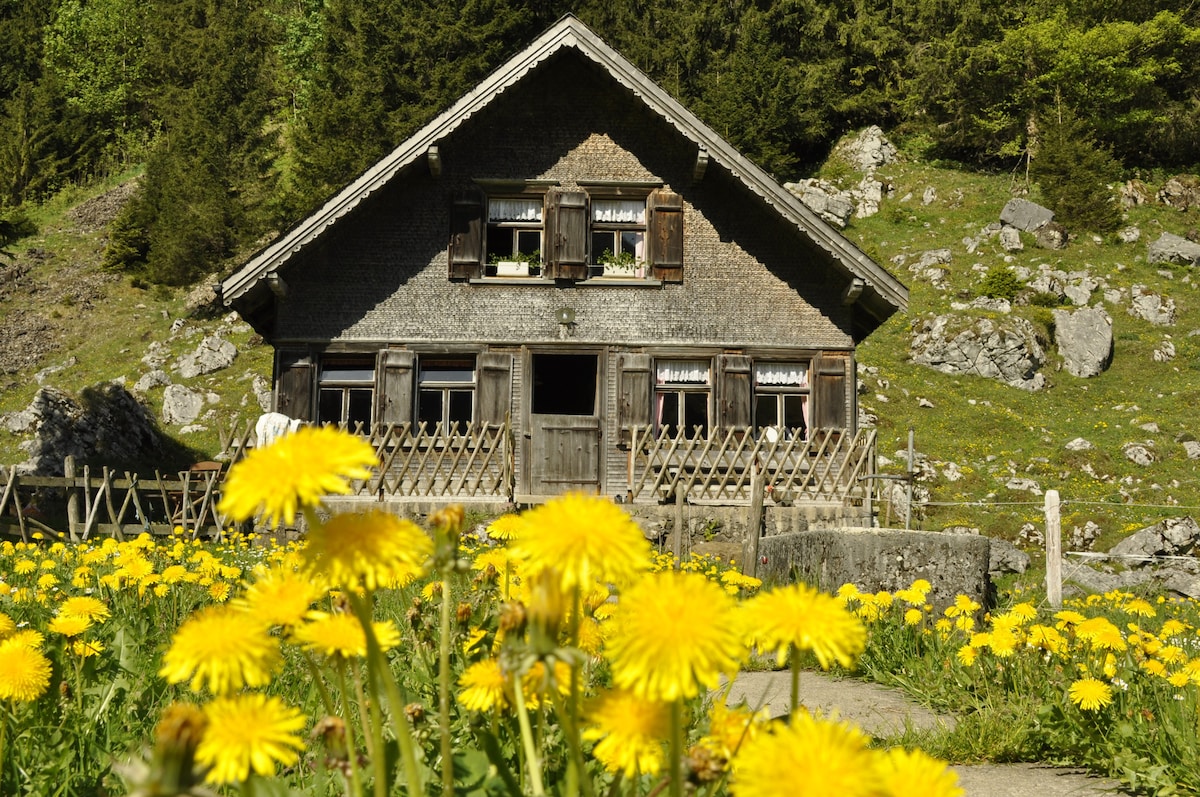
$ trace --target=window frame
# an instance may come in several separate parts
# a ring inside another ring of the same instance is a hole
[[[661,436],[665,431],[670,438],[678,437],[681,433],[690,440],[694,430],[699,425],[701,437],[709,435],[713,428],[714,367],[712,358],[674,357],[656,357],[653,363],[653,420],[656,434]],[[704,382],[683,380],[665,380],[661,379],[662,368],[666,363],[685,364],[702,367],[705,373]],[[703,424],[688,424],[688,398],[703,394],[705,419]],[[674,396],[676,418],[668,423],[664,417],[668,396]]]
[[[755,360],[752,369],[752,426],[756,436],[774,442],[774,438],[792,439],[797,429],[801,440],[807,439],[812,426],[812,393],[813,363],[811,359],[794,360]],[[779,381],[762,382],[762,369],[769,366],[788,367],[801,370],[803,375],[798,385]],[[788,426],[779,421],[787,416],[787,398],[799,397],[802,426]],[[774,423],[762,423],[760,416],[760,400],[769,397],[775,399]]]
[[[318,425],[337,425],[353,430],[360,424],[368,430],[374,422],[376,410],[376,359],[370,355],[336,354],[322,356],[319,361],[316,384],[316,421]],[[338,417],[335,421],[327,415],[326,395],[340,394]],[[355,417],[360,414],[353,412],[356,395],[361,400],[363,392],[369,396],[366,417]],[[336,369],[359,372],[365,375],[361,378],[329,376],[328,372]]]
[[[414,427],[426,422],[426,431],[433,431],[440,422],[443,430],[449,432],[456,423],[459,429],[468,428],[474,423],[478,414],[479,360],[477,354],[467,353],[418,355],[414,370]],[[470,416],[465,420],[451,420],[452,402],[452,393],[470,393]],[[439,420],[430,425],[431,421],[424,418],[422,408],[423,396],[426,392],[439,394]],[[443,366],[437,372],[470,373],[470,381],[450,379],[425,379],[426,372],[435,370],[430,366]]]
[[[588,226],[589,265],[592,276],[605,276],[605,265],[601,260],[607,250],[614,257],[621,257],[626,250],[625,235],[641,237],[629,247],[629,254],[634,258],[634,264],[627,274],[617,274],[621,276],[635,277],[637,268],[645,270],[648,260],[649,213],[645,196],[634,197],[596,193],[591,195]],[[597,211],[607,203],[626,203],[638,206],[640,211],[638,220],[627,222],[623,221],[597,220]],[[610,245],[598,251],[597,236],[610,237]]]
[[[527,262],[531,267],[536,263],[539,273],[544,259],[545,244],[546,214],[544,191],[536,192],[485,192],[484,213],[485,232],[484,249],[486,260],[483,273],[488,277],[511,276],[497,273],[497,263],[502,262]],[[493,220],[493,203],[524,201],[537,206],[537,219],[503,218]],[[536,237],[536,248],[527,250],[522,245],[521,236]],[[505,254],[497,252],[499,238],[510,237],[504,246]]]

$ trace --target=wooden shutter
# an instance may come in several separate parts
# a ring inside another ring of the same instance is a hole
[[[283,350],[277,352],[276,411],[292,418],[307,421],[313,421],[312,407],[315,377],[315,368],[312,358],[307,351]]]
[[[659,188],[650,194],[647,201],[648,219],[649,254],[655,278],[668,282],[681,282],[683,277],[683,200],[680,195],[668,189]]]
[[[846,371],[849,360],[847,356],[826,354],[815,359],[814,368],[816,375],[814,383],[814,427],[821,429],[847,429],[847,382]]]
[[[414,353],[407,350],[389,348],[380,351],[377,358],[376,377],[376,416],[379,423],[387,425],[398,425],[412,422],[414,381]]]
[[[507,418],[511,408],[512,378],[512,354],[500,352],[486,352],[479,355],[477,363],[477,404],[476,421],[496,425],[503,424]]]
[[[653,383],[652,360],[651,355],[636,353],[621,353],[618,358],[619,381],[617,391],[617,415],[619,434],[619,443],[628,445],[631,441],[633,426],[644,427],[651,423],[651,411],[653,400]]]
[[[546,240],[549,251],[547,276],[557,279],[586,279],[588,275],[588,231],[589,199],[586,192],[554,189],[547,193],[545,214],[546,222]]]
[[[751,376],[751,358],[741,355],[723,355],[718,358],[721,392],[719,401],[720,413],[717,424],[726,428],[748,428],[752,425],[751,408],[752,393]]]
[[[486,199],[480,189],[468,189],[455,194],[452,201],[449,252],[449,277],[453,279],[477,278],[483,275],[485,217]]]

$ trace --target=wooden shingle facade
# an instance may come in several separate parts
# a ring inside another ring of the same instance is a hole
[[[856,455],[855,345],[907,302],[908,290],[570,15],[313,214],[262,251],[221,284],[222,295],[275,347],[275,409],[310,422],[343,423],[375,436],[387,467],[371,492],[533,500],[575,489],[655,502],[681,483],[715,501],[742,501],[750,462],[775,461],[774,477],[805,491],[795,474],[819,476],[812,464],[824,455],[835,469]]]

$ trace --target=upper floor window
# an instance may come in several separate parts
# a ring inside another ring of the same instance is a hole
[[[498,262],[505,262],[529,264],[535,262],[540,265],[543,236],[543,200],[541,196],[513,198],[488,198],[487,246],[488,260],[493,269]]]
[[[318,424],[345,424],[352,429],[357,423],[368,427],[372,424],[375,388],[375,363],[373,358],[331,357],[322,360],[319,377],[318,392]]]
[[[644,200],[615,199],[593,199],[591,203],[591,241],[590,261],[602,274],[634,276],[637,268],[644,268],[647,259],[646,246],[646,204]]]
[[[698,429],[701,436],[707,435],[710,424],[711,364],[708,360],[658,360],[655,364],[655,420],[657,428],[673,438],[681,432],[691,437]]]
[[[427,358],[421,357],[418,371],[417,422],[425,424],[430,431],[440,423],[448,431],[454,423],[463,429],[473,421],[476,382],[474,357]]]
[[[809,408],[809,363],[793,362],[757,362],[754,367],[754,424],[768,439],[797,437],[804,438],[810,425]]]

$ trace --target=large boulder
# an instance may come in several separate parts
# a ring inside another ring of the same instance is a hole
[[[1136,567],[1150,562],[1154,557],[1192,555],[1200,541],[1200,525],[1191,517],[1185,516],[1176,518],[1169,518],[1135,532],[1119,542],[1110,549],[1110,555],[1122,557],[1128,566]]]
[[[211,335],[202,339],[194,352],[180,357],[176,363],[176,367],[181,377],[187,379],[221,370],[230,366],[238,354],[236,345],[216,335]]]
[[[1148,245],[1147,258],[1150,263],[1170,263],[1193,266],[1200,262],[1200,245],[1180,236],[1165,232],[1157,240]]]
[[[40,389],[22,415],[28,420],[32,437],[20,445],[29,455],[27,461],[16,466],[17,472],[40,475],[63,475],[64,458],[69,454],[82,461],[98,461],[116,468],[162,455],[165,442],[158,430],[151,413],[120,383],[106,383],[87,388],[76,398],[58,389],[46,387]]]
[[[984,376],[1027,390],[1037,390],[1044,386],[1044,376],[1038,372],[1046,357],[1032,324],[1023,318],[1014,317],[998,322],[988,319],[967,319],[959,316],[943,315],[919,320],[914,323],[910,353],[914,362],[932,367],[945,373]]]
[[[1000,221],[1004,224],[1009,225],[1023,231],[1032,233],[1053,220],[1054,212],[1029,200],[1015,198],[1008,201],[1002,210],[1000,216]]]
[[[1073,312],[1060,309],[1053,310],[1055,326],[1055,342],[1062,357],[1064,368],[1072,375],[1083,378],[1093,377],[1105,371],[1111,362],[1113,351],[1112,318],[1099,306],[1081,308]]]
[[[855,211],[854,198],[852,194],[827,181],[816,179],[806,179],[795,183],[788,183],[784,186],[796,196],[810,209],[826,221],[840,228],[845,228]]]
[[[1200,176],[1185,174],[1170,178],[1160,189],[1157,194],[1158,201],[1184,211],[1200,205]]]
[[[1131,287],[1131,301],[1128,311],[1130,315],[1140,317],[1152,324],[1160,326],[1173,326],[1175,322],[1175,315],[1176,309],[1174,300],[1148,288],[1143,285],[1136,284]]]
[[[872,125],[862,130],[856,135],[835,147],[834,153],[859,171],[869,174],[874,172],[877,168],[893,163],[898,157],[898,150],[884,135],[880,126]]]
[[[179,384],[170,384],[165,389],[163,395],[162,419],[164,423],[171,425],[180,425],[189,424],[198,418],[204,406],[205,400],[204,395]]]

